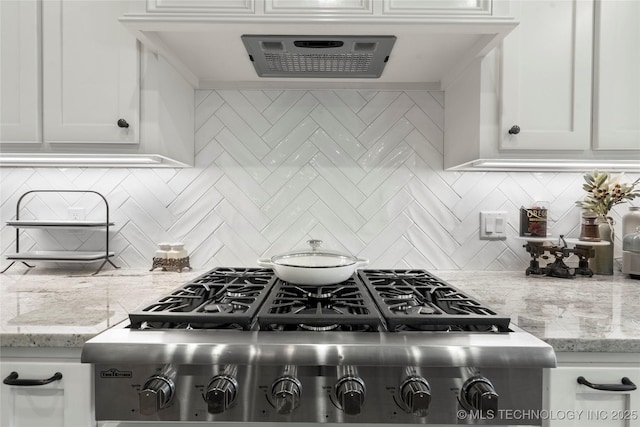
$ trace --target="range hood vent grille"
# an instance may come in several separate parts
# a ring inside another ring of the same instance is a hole
[[[301,36],[279,35],[243,35],[242,40],[258,75],[262,77],[348,78],[379,78],[382,73],[396,39],[396,36]]]

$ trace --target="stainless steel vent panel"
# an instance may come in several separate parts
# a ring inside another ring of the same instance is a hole
[[[343,73],[369,73],[373,58],[373,54],[330,54],[326,55],[308,54],[281,54],[265,53],[266,61],[269,73],[278,72],[309,72],[316,73],[320,72]]]
[[[259,77],[267,77],[348,78],[376,78],[380,77],[395,41],[395,36],[309,36],[243,35],[242,40]]]

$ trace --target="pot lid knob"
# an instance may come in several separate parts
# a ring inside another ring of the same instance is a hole
[[[307,241],[307,242],[311,247],[313,252],[314,251],[318,250],[318,249],[322,243],[322,240],[316,239],[312,239]]]

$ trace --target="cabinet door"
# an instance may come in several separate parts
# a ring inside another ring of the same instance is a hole
[[[490,16],[492,13],[492,2],[487,0],[434,0],[426,1],[404,0],[383,0],[383,13],[388,14],[432,15],[486,15]]]
[[[92,425],[93,411],[91,379],[91,365],[65,362],[24,362],[7,360],[3,359],[0,368],[0,376],[3,380],[14,371],[18,373],[18,379],[44,379],[49,378],[57,372],[62,373],[62,378],[45,385],[37,386],[16,386],[0,384],[0,425],[4,426],[27,427],[87,427]]]
[[[158,12],[162,13],[166,12],[171,13],[212,13],[241,14],[246,13],[250,14],[254,13],[256,5],[256,1],[248,0],[146,0],[146,11],[154,13]]]
[[[628,391],[603,391],[590,388],[577,382],[577,378],[582,376],[590,382],[596,384],[620,384],[623,377],[627,377],[637,385],[640,384],[640,368],[561,367],[548,370],[548,403],[549,416],[545,423],[549,427],[640,427],[640,390]]]
[[[596,2],[596,19],[594,81],[594,149],[599,150],[624,149],[640,149],[640,26],[640,1],[618,1],[608,0]]]
[[[0,2],[0,142],[28,142],[39,143],[41,139],[40,134],[40,76],[39,71],[40,59],[39,27],[40,13],[40,3],[35,0],[6,0]]]
[[[593,2],[588,0],[545,1],[514,0],[510,2],[510,13],[521,23],[504,41],[503,48],[501,126],[500,149],[578,150],[590,148],[591,108],[591,87]],[[509,130],[515,125],[519,126],[521,132],[509,135]]]
[[[127,11],[126,1],[101,1],[48,0],[43,3],[43,39],[44,141],[54,143],[138,143],[139,105],[139,60],[136,40],[117,19]],[[124,128],[117,125],[121,118],[130,125]]]

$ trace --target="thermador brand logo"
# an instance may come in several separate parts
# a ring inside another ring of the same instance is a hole
[[[132,376],[132,372],[130,371],[120,371],[114,368],[104,371],[100,371],[100,377],[103,378],[131,378]]]

